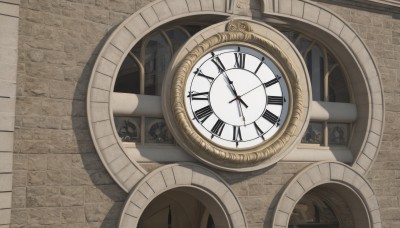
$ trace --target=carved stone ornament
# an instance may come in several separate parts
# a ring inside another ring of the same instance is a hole
[[[243,170],[252,170],[248,167],[262,166],[261,164],[267,161],[280,152],[294,136],[297,127],[302,115],[302,93],[298,77],[294,68],[290,60],[282,49],[273,42],[253,32],[250,24],[245,21],[239,20],[230,21],[226,26],[226,31],[213,35],[202,42],[195,47],[185,56],[176,69],[173,79],[170,91],[170,99],[171,121],[168,120],[168,115],[165,116],[171,125],[175,137],[180,145],[195,157],[202,161],[215,167],[232,171]],[[256,146],[249,148],[239,149],[225,148],[214,143],[210,140],[204,137],[194,128],[186,110],[184,100],[185,96],[184,89],[187,82],[188,75],[191,71],[194,65],[201,57],[215,49],[227,45],[237,45],[252,47],[270,58],[280,70],[289,90],[289,108],[287,116],[280,130],[271,138]]]

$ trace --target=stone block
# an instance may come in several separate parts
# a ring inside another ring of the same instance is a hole
[[[17,48],[5,47],[1,47],[0,45],[0,62],[4,64],[17,64],[18,54],[17,54],[18,52]]]
[[[290,187],[289,191],[287,192],[286,196],[295,201],[297,201],[304,193],[304,191],[300,184],[298,182],[294,182]]]
[[[372,222],[376,224],[376,223],[380,223],[381,221],[380,211],[379,210],[375,210],[371,212],[370,211],[371,217]],[[398,211],[394,214],[397,214],[394,218],[398,218],[397,215],[398,217]],[[375,228],[375,226],[373,227]]]
[[[172,15],[174,15],[174,16],[182,14],[187,13],[189,12],[186,1],[184,0],[166,0],[167,3],[171,11]]]
[[[138,190],[139,191],[144,195],[147,197],[145,198],[151,198],[151,197],[154,193],[154,191],[147,182],[144,182],[140,187]]]
[[[344,172],[344,166],[336,163],[330,163],[330,168],[331,180],[339,180],[339,181],[343,180]]]
[[[202,11],[213,11],[213,0],[200,0],[200,4],[201,4]]]
[[[71,172],[69,171],[63,171],[56,170],[52,171],[47,171],[47,176],[46,181],[47,185],[52,186],[66,185],[70,185],[71,183]]]
[[[4,113],[15,113],[15,105],[16,101],[15,98],[6,98],[0,97],[0,107],[2,107],[2,110],[0,110]],[[1,141],[1,136],[0,139]],[[0,147],[1,149],[1,144]]]
[[[4,209],[11,208],[11,202],[12,196],[12,192],[0,192],[0,209]]]
[[[126,166],[117,173],[116,175],[120,181],[124,182],[129,179],[129,177],[133,175],[136,171],[137,173],[137,169],[131,162],[130,164]]]
[[[92,88],[91,91],[91,101],[94,102],[102,102],[104,103],[109,101],[110,93],[109,91],[98,89],[96,88]],[[92,114],[93,115],[94,115],[93,111]]]
[[[91,117],[92,117],[91,121],[93,122],[104,121],[109,119],[109,104],[107,103],[103,103],[91,102],[91,113],[92,113]]]
[[[323,180],[330,180],[331,175],[330,174],[330,168],[329,163],[324,163],[319,165],[318,165],[320,173],[321,173],[321,176]]]
[[[143,193],[142,193],[138,191],[138,192],[135,193],[131,198],[131,203],[135,204],[136,205],[140,208],[143,208],[147,202],[148,200]]]
[[[365,147],[363,151],[363,154],[367,155],[366,156],[372,160],[375,158],[377,152],[377,148],[375,146],[368,142]],[[371,132],[369,135],[368,140],[369,141],[371,137],[372,134],[373,135],[378,136],[377,135]],[[379,141],[379,136],[378,138],[378,143]],[[377,139],[373,139],[371,140],[375,140]],[[372,136],[372,138],[373,137],[375,136]]]
[[[318,19],[318,24],[319,24],[324,27],[327,28],[329,27],[330,22],[331,18],[331,14],[326,11],[321,9],[320,12]]]
[[[321,10],[317,7],[311,4],[306,4],[305,3],[304,8],[303,18],[312,22],[317,23],[319,16],[319,12]]]
[[[312,182],[315,184],[320,183],[322,179],[321,173],[320,172],[318,166],[315,166],[313,167],[307,171],[308,176],[310,177]]]
[[[371,164],[372,160],[365,155],[366,154],[362,154],[358,157],[357,162],[357,164],[361,166],[364,170],[368,170],[368,169]]]
[[[112,45],[108,45],[106,50],[103,53],[103,57],[112,62],[116,65],[118,65],[121,60],[123,53],[122,51],[118,49],[114,46]]]
[[[353,183],[353,181],[355,178],[359,178],[358,176],[353,170],[349,169],[345,169],[343,177],[343,181],[347,182],[348,183]]]
[[[140,215],[142,211],[143,210],[132,203],[128,203],[130,204],[126,207],[125,213],[131,216],[136,217],[140,217]]]
[[[166,169],[162,170],[162,172],[161,172],[163,176],[163,178],[167,186],[167,187],[175,185],[175,178],[173,172],[171,168]]]
[[[109,76],[102,74],[98,72],[96,72],[93,77],[93,85],[92,83],[93,88],[102,89],[100,90],[110,91],[110,89],[112,82],[112,78]]]
[[[81,186],[63,186],[65,187],[61,187],[60,192],[61,205],[65,207],[74,206],[80,206],[84,204],[84,188]]]
[[[225,205],[228,210],[228,213],[231,214],[235,213],[236,212],[240,211],[240,208],[236,198],[235,197],[232,192],[228,191],[223,195],[222,200],[223,204]]]
[[[15,98],[16,96],[16,84],[13,82],[1,81],[0,79],[0,96],[2,97]]]
[[[13,154],[11,153],[4,152],[0,152],[0,173],[8,172],[11,173],[13,169],[12,167],[13,165]]]
[[[329,27],[329,29],[337,35],[339,36],[344,26],[344,24],[339,18],[332,16],[331,19]]]
[[[184,185],[191,184],[192,182],[192,170],[188,168],[180,166],[175,166],[172,168],[173,170],[176,182],[176,184],[180,185]]]
[[[124,153],[123,155],[114,160],[108,165],[109,167],[113,172],[113,173],[117,173],[121,170],[126,166],[130,165],[131,164],[128,158],[127,158]]]
[[[298,181],[303,188],[304,189],[310,189],[313,185],[313,183],[310,177],[306,174],[305,174],[301,176],[300,176],[298,180]]]
[[[303,16],[304,6],[304,2],[303,2],[296,0],[292,0],[292,8],[291,6],[292,11],[291,14],[296,17],[302,18]]]
[[[28,172],[27,175],[27,184],[28,186],[32,186],[45,185],[46,183],[46,176],[47,176],[46,172]]]
[[[201,6],[200,1],[196,0],[186,0],[188,8],[188,9],[190,12],[194,12],[201,11]]]
[[[138,170],[130,176],[127,180],[123,182],[123,186],[127,192],[131,190],[135,184],[136,185],[144,176],[144,174],[140,171]]]
[[[98,146],[100,150],[103,150],[107,148],[116,144],[117,142],[115,138],[114,134],[110,134],[112,135],[109,135],[102,137],[97,140]]]
[[[351,45],[356,36],[356,35],[348,26],[344,26],[340,34],[340,37],[344,40],[346,44]]]
[[[220,197],[222,197],[228,190],[228,189],[224,184],[224,183],[219,180],[213,175],[203,170],[200,170],[195,168],[193,174],[192,180],[192,184],[207,189],[215,194]]]
[[[162,2],[158,2],[152,6],[160,22],[172,16],[172,14],[167,4],[163,1]]]
[[[214,10],[218,12],[226,12],[226,3],[228,2],[221,0],[213,0]]]
[[[288,214],[291,213],[291,212],[295,205],[295,201],[294,201],[291,199],[287,197],[283,197],[280,206],[280,210],[282,210],[284,212]]]
[[[99,138],[113,134],[113,130],[111,129],[111,125],[110,120],[104,120],[106,121],[101,121],[93,123],[93,130],[95,137],[95,138]]]
[[[280,211],[277,211],[275,215],[275,224],[272,224],[276,226],[286,227],[288,219],[288,214],[285,213]]]
[[[243,211],[238,211],[230,215],[230,218],[232,222],[233,226],[233,227],[238,228],[245,228],[248,226],[245,226],[245,222],[244,217],[245,217],[242,212]]]
[[[121,221],[121,225],[120,228],[131,228],[132,226],[132,224],[137,224],[139,219],[135,217],[129,216],[131,215],[125,214],[127,215],[123,217],[125,218]]]
[[[87,221],[85,219],[84,207],[68,207],[66,208],[62,208],[61,211],[61,223],[78,223]]]
[[[33,186],[31,187],[27,187],[27,191],[26,206],[29,207],[42,207],[46,206],[46,187],[44,186]]]
[[[123,27],[123,29],[119,30],[117,34],[115,34],[111,42],[113,45],[121,51],[124,52],[128,50],[131,44],[135,39],[135,38],[132,33],[130,33],[126,27]],[[113,76],[112,74],[107,74],[106,72],[106,75]]]
[[[11,209],[0,209],[0,222],[1,226],[3,224],[9,224],[11,219]]]
[[[152,7],[148,7],[142,11],[141,14],[143,18],[149,26],[152,26],[159,22],[158,18],[153,8]]]
[[[2,69],[0,73],[0,79],[3,80],[13,83],[17,82],[16,81],[17,73],[17,65],[15,64],[9,64],[0,62],[0,69]]]
[[[47,155],[43,154],[29,154],[28,157],[28,170],[37,171],[42,171],[47,169]]]
[[[11,173],[7,174],[1,173],[0,176],[0,192],[3,192],[12,191],[12,183],[13,177]]]
[[[292,0],[283,0],[279,1],[279,6],[278,4],[279,10],[279,12],[283,14],[291,15],[292,9]]]
[[[126,28],[138,39],[143,36],[149,28],[147,24],[140,14],[130,19],[125,25]]]
[[[161,173],[157,173],[155,174],[147,180],[147,182],[150,186],[155,192],[160,192],[165,189],[166,189],[166,185],[162,175]]]

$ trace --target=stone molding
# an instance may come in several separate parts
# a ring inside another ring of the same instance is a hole
[[[352,197],[353,203],[348,202],[349,206],[354,206],[350,204],[359,204],[363,206],[368,217],[360,215],[360,221],[363,222],[369,221],[369,226],[355,226],[365,228],[369,227],[374,228],[381,228],[381,221],[378,203],[372,188],[366,179],[359,173],[357,171],[346,165],[338,162],[318,162],[307,167],[296,175],[285,187],[277,204],[271,227],[276,228],[286,227],[289,223],[290,215],[298,201],[309,191],[325,184],[332,184],[344,186],[348,189],[347,193],[349,197]],[[363,212],[358,211],[357,214],[363,214]]]
[[[174,164],[163,166],[150,173],[134,187],[127,200],[120,219],[119,228],[136,227],[139,221],[141,215],[149,203],[156,197],[169,190],[179,188],[184,188],[193,190],[193,196],[203,202],[213,215],[213,211],[220,216],[212,216],[217,227],[224,227],[228,228],[232,227],[245,228],[247,224],[244,213],[239,201],[227,183],[220,177],[208,169],[193,163],[183,163],[181,164]]]
[[[19,10],[19,1],[0,1],[0,70],[0,129],[0,227],[9,227],[11,217],[12,197],[13,157],[14,143],[15,119],[16,87],[17,74],[18,52]]]
[[[159,26],[178,18],[189,16],[209,14],[225,16],[231,16],[233,12],[224,0],[218,0],[210,1],[208,5],[196,0],[159,0],[149,4],[125,20],[113,33],[105,43],[95,63],[89,84],[87,100],[87,109],[89,125],[92,138],[97,151],[105,167],[116,182],[127,192],[147,173],[137,162],[130,153],[126,153],[115,129],[110,102],[112,93],[118,70],[131,48],[143,37]],[[355,151],[360,153],[355,155],[356,159],[352,166],[360,173],[365,175],[372,165],[377,156],[383,133],[384,107],[382,83],[379,77],[379,71],[366,45],[351,27],[342,19],[332,12],[310,1],[290,0],[275,1],[274,13],[264,14],[268,16],[274,16],[284,20],[295,20],[311,27],[316,31],[324,31],[327,40],[333,40],[345,48],[345,52],[356,65],[355,69],[360,71],[361,76],[360,83],[354,84],[365,100],[359,103],[362,113],[367,121],[360,128],[359,138],[353,140],[358,142]]]
[[[276,10],[272,13],[268,13],[267,9],[261,9],[267,15],[275,15],[282,19],[286,18],[291,20],[295,20],[301,22],[321,31],[325,31],[327,35],[322,34],[320,38],[325,39],[327,43],[331,43],[333,37],[344,49],[347,55],[351,56],[351,60],[355,62],[353,67],[360,71],[362,79],[360,78],[358,82],[353,84],[354,93],[363,99],[357,102],[359,111],[359,117],[364,117],[367,121],[359,127],[359,137],[355,139],[360,146],[356,146],[361,148],[361,152],[355,155],[356,159],[352,166],[355,169],[360,173],[365,175],[371,168],[377,156],[383,135],[384,119],[384,103],[382,82],[379,75],[380,75],[376,62],[372,56],[366,45],[361,38],[349,24],[339,16],[330,10],[308,0],[282,0],[274,2]],[[366,88],[362,88],[364,83]]]

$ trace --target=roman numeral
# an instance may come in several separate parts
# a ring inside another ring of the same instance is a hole
[[[242,141],[241,131],[240,127],[234,126],[233,127],[233,139],[234,141],[238,141],[238,140]]]
[[[210,105],[206,106],[198,110],[194,113],[197,119],[202,123],[208,119],[211,115],[212,113],[213,115],[213,112]]]
[[[219,58],[218,56],[216,57],[215,58],[211,60],[217,67],[219,72],[220,73],[226,70],[225,66],[223,64]],[[212,54],[214,55],[213,52]]]
[[[277,105],[283,105],[284,99],[283,97],[279,96],[268,96],[268,104]]]
[[[264,133],[257,124],[258,123],[254,122],[254,126],[258,135],[262,137],[263,140],[265,140],[263,135]]]
[[[273,85],[279,82],[280,77],[278,75],[277,77],[265,83],[264,84],[265,87],[268,87]]]
[[[203,77],[211,81],[215,80],[213,79],[215,78],[206,75],[202,73],[200,69],[197,69],[194,73],[199,76]]]
[[[265,57],[262,57],[262,59],[255,71],[254,73],[256,74],[261,66],[262,66],[263,62],[265,59]]]
[[[278,121],[278,116],[277,116],[269,111],[267,109],[262,116],[264,118],[268,121],[273,124],[276,124]]]
[[[211,130],[211,132],[214,134],[210,137],[213,138],[214,135],[222,136],[221,135],[224,128],[225,124],[222,120],[218,119],[217,121]]]
[[[246,54],[242,53],[234,53],[235,55],[236,62],[235,66],[236,68],[240,68],[244,69],[245,67],[245,60]]]
[[[209,92],[203,92],[199,93],[192,91],[191,91],[187,97],[189,97],[193,100],[208,100]],[[197,97],[199,96],[203,96],[203,95],[206,97]]]

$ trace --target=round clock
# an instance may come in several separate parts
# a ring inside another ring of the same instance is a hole
[[[288,88],[280,70],[269,57],[254,48],[241,44],[222,46],[206,53],[198,60],[189,73],[185,87],[185,107],[192,125],[203,137],[220,146],[231,149],[244,149],[253,147],[263,143],[271,138],[279,131],[287,116],[290,101]]]
[[[223,22],[201,32],[190,39],[176,56],[170,67],[169,72],[164,80],[163,89],[163,111],[166,122],[177,143],[186,151],[201,161],[218,168],[234,171],[246,171],[261,168],[273,163],[286,154],[281,151],[286,151],[299,138],[295,134],[298,122],[301,118],[306,119],[302,114],[302,93],[296,69],[307,69],[297,60],[295,68],[291,60],[277,44],[286,44],[290,43],[281,35],[263,25],[236,20],[229,22]],[[265,35],[270,36],[272,40],[260,35],[259,31]],[[253,31],[250,24],[257,27],[257,32]],[[292,56],[300,57],[295,52],[291,51]]]

